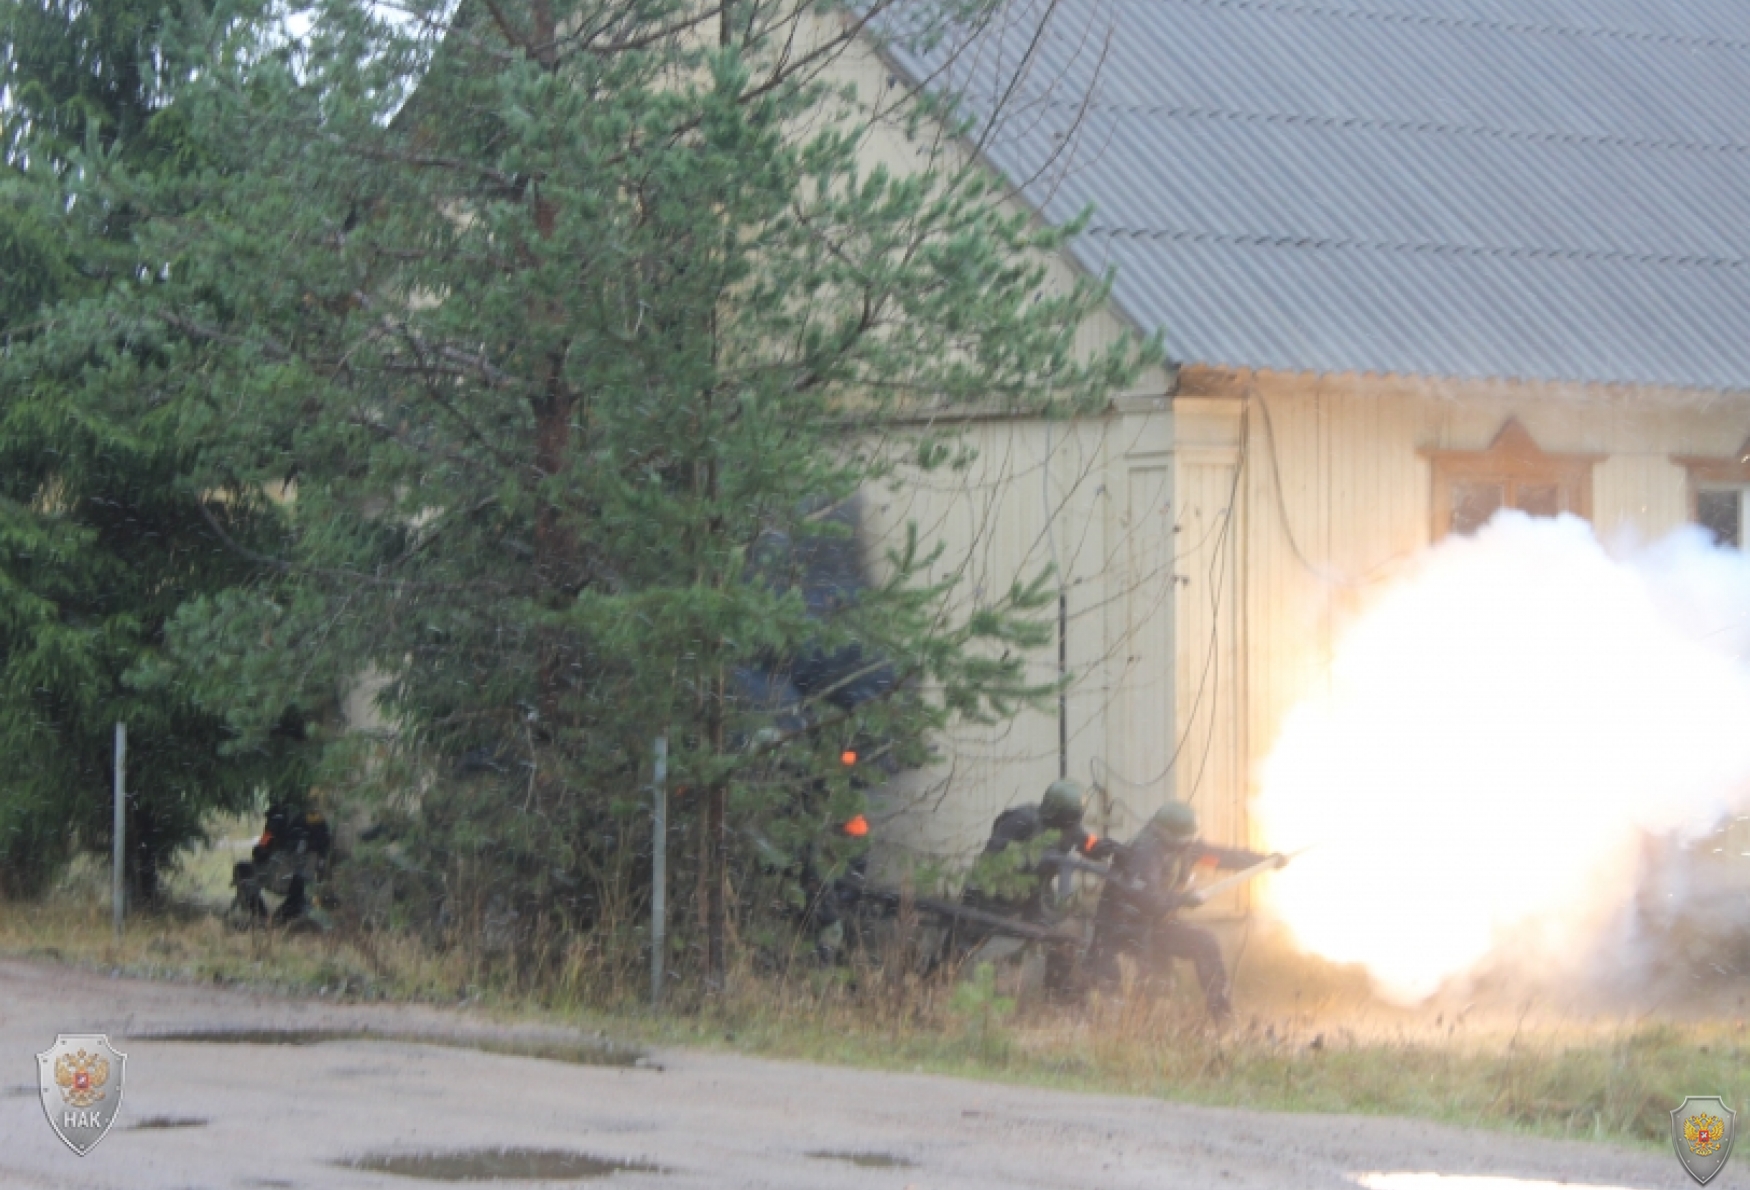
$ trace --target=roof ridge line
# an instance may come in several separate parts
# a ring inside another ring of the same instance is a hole
[[[1750,265],[1750,259],[1715,255],[1638,252],[1619,249],[1584,249],[1480,246],[1433,241],[1409,242],[1364,239],[1356,237],[1207,232],[1168,229],[1142,230],[1095,224],[1084,229],[1083,235],[1215,244],[1311,249],[1355,249],[1406,254],[1423,253],[1481,258],[1488,257],[1518,259],[1562,259],[1667,265],[1736,268]]]
[[[1444,28],[1481,29],[1490,31],[1623,40],[1697,48],[1719,48],[1750,51],[1750,40],[1746,40],[1592,27],[1384,12],[1291,0],[1176,0],[1188,6],[1258,10],[1375,21],[1388,24],[1425,25]]]
[[[1606,133],[1553,132],[1434,121],[1398,120],[1359,116],[1312,115],[1287,112],[1259,112],[1205,105],[1155,105],[1038,99],[1032,105],[1045,108],[1068,107],[1078,110],[1107,111],[1153,116],[1186,117],[1322,127],[1357,128],[1395,132],[1475,135],[1483,138],[1536,143],[1555,143],[1685,151],[1735,153],[1750,152],[1750,142],[1680,140]]]

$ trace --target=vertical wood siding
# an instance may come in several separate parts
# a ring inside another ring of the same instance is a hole
[[[1248,508],[1245,487],[1245,410],[1234,402],[1182,400],[1175,406],[1176,519],[1176,569],[1179,574],[1175,605],[1177,697],[1170,720],[1176,757],[1167,780],[1157,791],[1149,811],[1171,796],[1196,808],[1205,838],[1225,844],[1245,843],[1246,694],[1250,676],[1242,666],[1246,570],[1243,564]]]
[[[1131,411],[1083,421],[989,420],[970,424],[965,433],[978,458],[964,473],[902,474],[888,487],[865,494],[864,547],[877,573],[912,522],[925,542],[941,541],[945,549],[926,580],[956,580],[955,614],[963,614],[1049,569],[1065,601],[1067,687],[1062,725],[1055,697],[1000,726],[957,726],[940,742],[941,763],[895,783],[880,811],[888,825],[883,838],[901,857],[967,859],[983,843],[993,817],[1008,806],[1036,799],[1059,774],[1067,739],[1067,773],[1087,786],[1103,779],[1119,796],[1093,806],[1090,825],[1105,834],[1152,810],[1153,790],[1138,798],[1106,777],[1109,769],[1153,773],[1170,738],[1175,657],[1172,582],[1174,526],[1169,414],[1164,399],[1133,401]],[[1028,656],[1029,678],[1044,685],[1059,676],[1055,630],[1052,643]],[[1039,614],[1056,628],[1058,609],[1053,605]]]
[[[1510,417],[1517,417],[1544,451],[1604,455],[1593,472],[1594,523],[1607,544],[1653,540],[1688,520],[1687,476],[1672,454],[1729,455],[1750,433],[1750,398],[1565,390],[1494,384],[1462,385],[1427,381],[1259,374],[1234,377],[1225,386],[1227,401],[1248,409],[1246,598],[1242,613],[1250,703],[1244,712],[1250,738],[1248,786],[1252,787],[1289,710],[1327,681],[1332,654],[1346,629],[1431,540],[1431,469],[1419,449],[1482,450]]]
[[[1171,405],[1132,398],[1106,417],[1070,422],[988,419],[966,430],[979,459],[965,474],[909,475],[867,501],[865,533],[873,562],[910,522],[947,547],[931,578],[959,574],[963,601],[993,598],[1015,581],[1054,566],[1067,601],[1069,691],[1066,699],[1069,774],[1107,791],[1091,817],[1095,829],[1127,839],[1168,796],[1193,802],[1212,840],[1253,844],[1246,809],[1261,767],[1290,709],[1324,684],[1342,634],[1431,542],[1432,480],[1424,449],[1485,449],[1509,417],[1517,417],[1546,451],[1604,455],[1594,473],[1594,518],[1606,540],[1651,539],[1682,523],[1688,515],[1687,479],[1671,454],[1728,455],[1750,435],[1750,399],[1651,399],[1639,393],[1580,394],[1510,386],[1255,374],[1180,394]],[[1059,772],[1059,720],[1053,701],[997,728],[959,728],[942,742],[942,764],[906,780],[890,836],[915,853],[963,859],[977,849],[999,810],[1036,797]],[[1029,658],[1031,677],[1047,683],[1058,673],[1056,643]]]

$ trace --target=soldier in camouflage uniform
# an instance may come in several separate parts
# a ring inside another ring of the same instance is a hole
[[[1098,839],[1083,828],[1082,788],[1072,780],[1053,781],[1038,805],[1025,805],[1005,810],[993,823],[990,838],[968,877],[961,901],[966,907],[1036,925],[1055,925],[1050,889],[1059,872],[1059,857],[1079,854],[1093,860],[1106,859],[1115,849],[1112,844]],[[992,927],[958,921],[951,926],[936,961],[959,963],[998,932]],[[1073,942],[1047,947],[1046,988],[1055,994],[1070,990],[1076,956]]]
[[[1218,941],[1210,931],[1176,920],[1177,911],[1195,903],[1186,892],[1192,873],[1201,864],[1223,869],[1243,869],[1274,859],[1280,868],[1287,857],[1211,846],[1199,840],[1196,815],[1190,806],[1174,800],[1159,810],[1132,843],[1119,849],[1096,911],[1094,938],[1085,964],[1091,982],[1111,988],[1120,980],[1120,956],[1129,955],[1145,973],[1164,971],[1174,958],[1192,962],[1211,1017],[1220,1022],[1232,1017],[1228,982]]]

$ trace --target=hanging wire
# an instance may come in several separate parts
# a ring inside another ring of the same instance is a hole
[[[1132,789],[1148,789],[1160,785],[1173,772],[1190,741],[1192,729],[1206,696],[1212,701],[1219,695],[1220,669],[1218,658],[1220,627],[1219,608],[1226,575],[1222,564],[1232,544],[1232,527],[1240,485],[1248,463],[1246,408],[1242,406],[1239,446],[1226,504],[1219,514],[1220,526],[1217,532],[1207,577],[1212,591],[1212,624],[1199,683],[1182,731],[1177,738],[1173,751],[1159,773],[1143,781],[1136,781],[1118,772],[1100,757],[1091,760],[1090,771],[1096,784],[1110,791],[1097,770],[1102,768],[1107,776]],[[1192,805],[1200,786],[1215,732],[1212,720],[1196,775],[1191,788],[1183,800]],[[1120,803],[1131,816],[1140,817],[1132,806],[1120,799]],[[1165,582],[1176,582],[1174,574],[1167,574]]]
[[[1337,574],[1311,561],[1302,549],[1294,530],[1286,500],[1272,418],[1268,402],[1247,383],[1246,403],[1256,400],[1263,417],[1268,458],[1270,463],[1274,501],[1283,530],[1293,555],[1303,568],[1326,584],[1350,590],[1364,590],[1390,577],[1389,571],[1403,561],[1403,556],[1387,559],[1357,579]]]

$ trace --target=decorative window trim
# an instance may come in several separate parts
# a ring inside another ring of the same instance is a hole
[[[1678,455],[1671,456],[1673,462],[1687,471],[1687,496],[1688,518],[1691,523],[1701,523],[1700,495],[1703,490],[1737,489],[1750,491],[1750,437],[1734,456],[1722,458]],[[1741,507],[1739,533],[1744,537],[1747,531],[1743,521],[1750,514],[1750,497],[1746,497]],[[1750,539],[1739,541],[1740,548],[1750,547]]]
[[[1719,458],[1674,455],[1671,460],[1688,471],[1690,513],[1694,516],[1696,494],[1700,487],[1710,484],[1732,485],[1737,484],[1750,485],[1750,437],[1733,457]]]
[[[1592,516],[1592,469],[1604,454],[1556,454],[1543,451],[1516,417],[1509,417],[1488,447],[1480,452],[1423,448],[1418,452],[1431,461],[1433,537],[1437,542],[1450,532],[1453,518],[1454,484],[1469,481],[1501,483],[1506,489],[1518,485],[1555,485],[1562,497],[1560,510],[1590,520]],[[1504,506],[1514,506],[1509,498]]]

